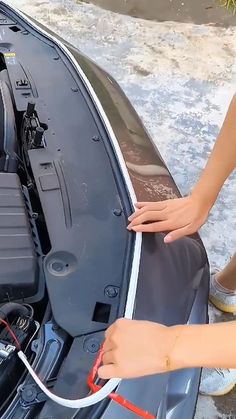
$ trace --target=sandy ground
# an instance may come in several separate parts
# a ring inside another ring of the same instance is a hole
[[[103,10],[93,5],[82,3],[76,4],[75,0],[11,0],[12,3],[43,23],[76,46],[96,61],[116,78],[137,110],[151,134],[183,194],[187,194],[199,175],[211,150],[220,127],[230,100],[236,89],[236,28],[232,27],[227,28],[185,23],[163,22],[154,22],[117,14]],[[235,224],[236,220],[236,201],[235,186],[236,176],[232,175],[223,189],[207,223],[201,231],[201,235],[206,246],[212,267],[220,268],[225,264],[236,248]],[[233,392],[226,397],[214,399],[199,397],[196,419],[236,419],[236,398]],[[216,310],[210,309],[211,320],[219,321],[222,315]]]

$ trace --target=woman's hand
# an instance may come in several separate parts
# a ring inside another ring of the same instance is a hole
[[[99,377],[103,379],[107,379],[116,377],[121,378],[131,378],[165,372],[170,369],[167,363],[167,357],[172,350],[178,333],[177,328],[170,328],[156,323],[145,321],[139,321],[123,319],[118,319],[106,332],[106,339],[104,345],[103,366],[99,368],[98,373]]]
[[[127,228],[136,232],[158,232],[169,231],[165,238],[165,242],[168,243],[172,242],[182,237],[196,232],[206,221],[210,210],[212,206],[211,204],[207,204],[197,195],[192,195],[182,198],[174,199],[158,202],[140,202],[136,204],[137,209],[129,218],[130,223]]]

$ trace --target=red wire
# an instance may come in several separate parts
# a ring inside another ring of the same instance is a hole
[[[5,320],[1,319],[0,318],[0,323],[2,323],[6,328],[12,337],[14,341],[15,342],[18,349],[20,350],[21,346],[20,343],[15,334],[9,325]]]
[[[109,398],[113,400],[120,405],[136,414],[138,416],[142,418],[151,419],[156,419],[156,416],[155,416],[144,410],[136,406],[132,403],[127,400],[122,396],[117,394],[118,393],[110,393]],[[94,393],[100,390],[102,386],[98,385],[94,383],[97,373],[98,369],[102,362],[103,350],[102,346],[101,348],[96,359],[94,364],[88,376],[87,383],[91,391]]]

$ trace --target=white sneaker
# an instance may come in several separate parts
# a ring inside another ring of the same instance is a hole
[[[201,394],[209,396],[220,396],[224,395],[228,393],[233,389],[236,384],[236,369],[206,369],[204,368],[202,372],[202,376],[199,391]]]
[[[224,312],[231,313],[236,313],[236,292],[227,290],[219,284],[218,283],[215,277],[215,273],[211,275],[210,280],[210,290],[209,299],[211,302],[213,304],[220,310]]]

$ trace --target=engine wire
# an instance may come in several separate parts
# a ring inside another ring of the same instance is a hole
[[[5,320],[1,319],[0,318],[0,323],[2,323],[8,331],[9,333],[12,337],[16,345],[18,350],[22,349],[21,348],[20,342],[19,341],[15,334],[8,323]]]

